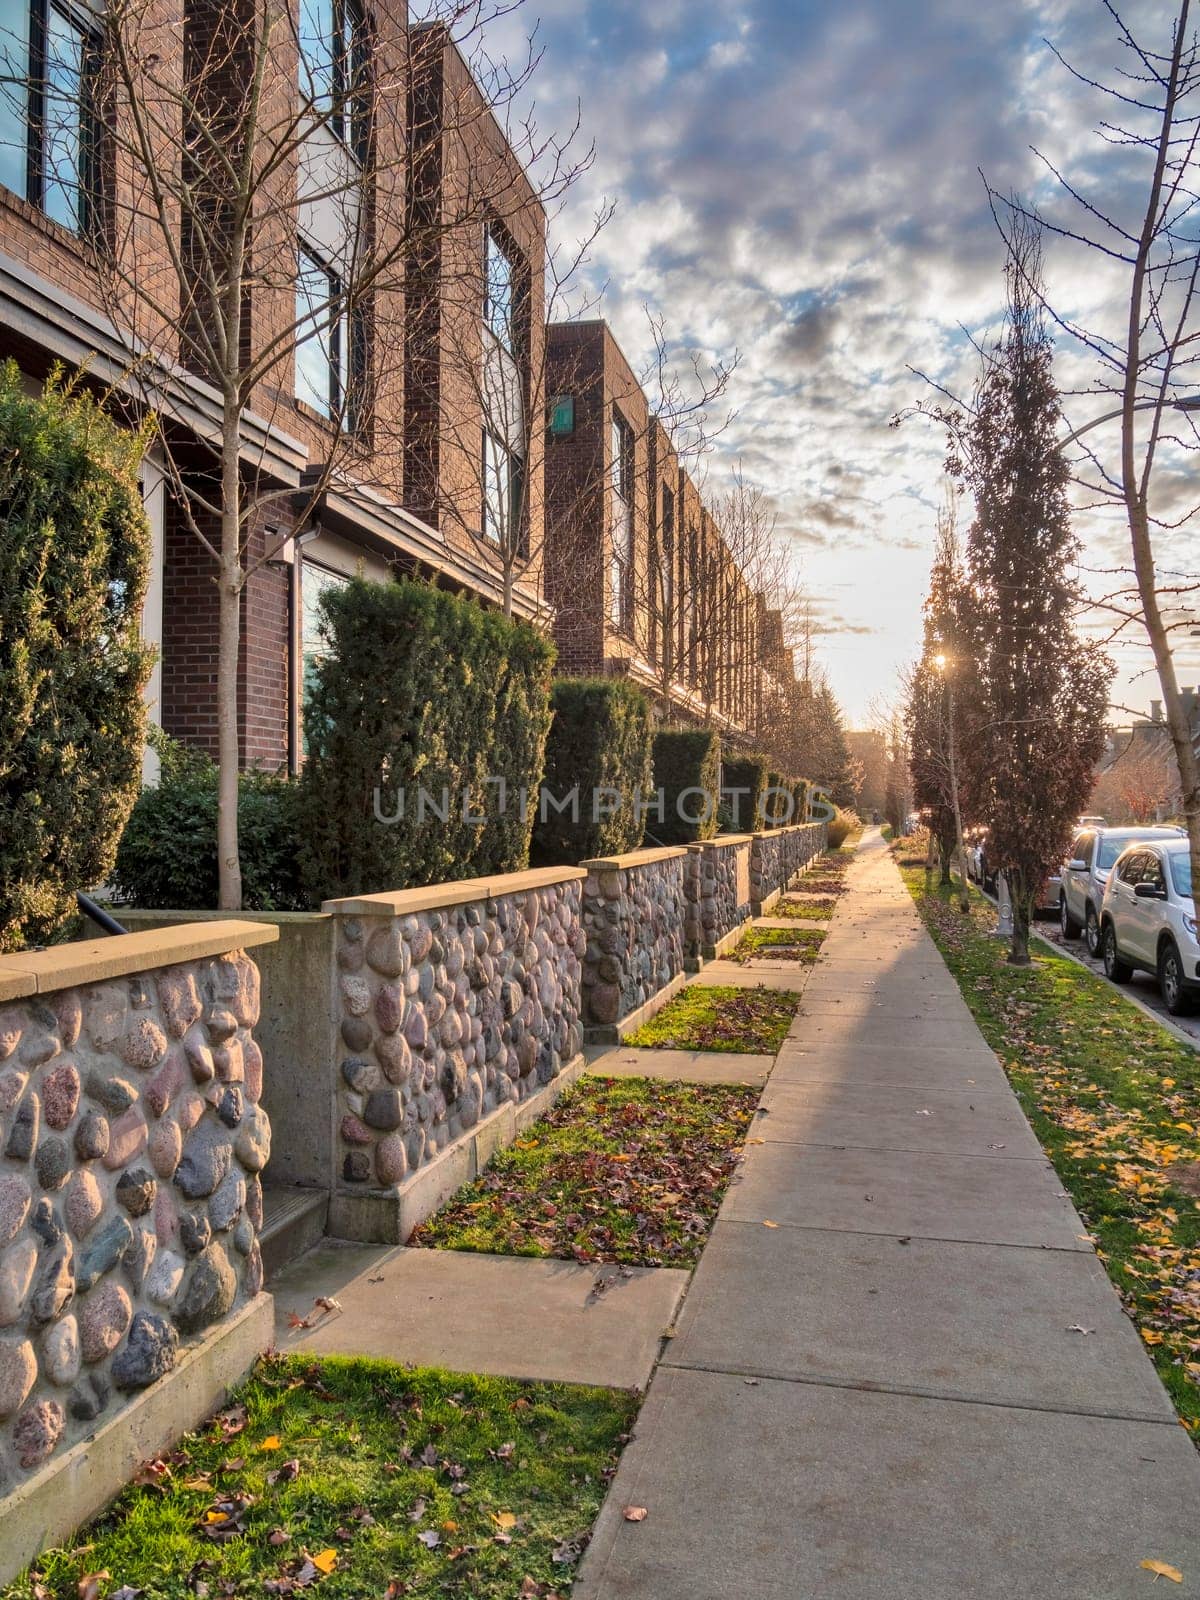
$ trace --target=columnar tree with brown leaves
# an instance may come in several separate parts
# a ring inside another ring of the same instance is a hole
[[[975,671],[974,685],[964,684],[962,750],[969,753],[980,819],[988,825],[997,866],[1006,874],[1013,907],[1010,963],[1028,965],[1030,925],[1041,885],[1063,855],[1073,824],[1092,790],[1094,765],[1103,748],[1105,711],[1113,667],[1098,646],[1082,641],[1072,622],[1081,598],[1072,569],[1079,546],[1070,526],[1067,466],[1060,443],[1062,413],[1052,371],[1053,348],[1041,304],[1040,239],[1036,228],[1024,223],[1014,229],[1014,258],[1007,269],[1008,309],[1003,335],[985,361],[972,413],[951,452],[950,469],[972,493],[976,513],[966,539],[967,592],[963,627]]]

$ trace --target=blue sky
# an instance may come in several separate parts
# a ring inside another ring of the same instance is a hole
[[[1115,59],[1112,26],[1099,0],[991,0],[548,0],[540,11],[531,1],[486,28],[487,50],[516,59],[533,24],[543,56],[532,84],[543,129],[569,126],[578,105],[596,160],[552,226],[568,242],[604,196],[618,205],[587,266],[586,283],[636,366],[649,352],[644,305],[661,314],[676,346],[720,361],[742,352],[730,395],[740,414],[704,463],[710,486],[719,491],[734,461],[774,499],[796,568],[821,618],[820,655],[851,722],[864,723],[874,701],[898,698],[897,674],[915,653],[940,479],[942,439],[920,419],[892,430],[890,418],[924,393],[906,367],[916,366],[955,386],[968,387],[974,363],[961,325],[983,336],[1000,318],[1002,254],[977,169],[1001,189],[1037,193],[1040,178],[1031,143],[1099,185],[1112,205],[1136,207],[1137,172],[1093,141],[1099,103],[1052,59],[1044,34],[1089,70]],[[1071,311],[1102,323],[1117,313],[1113,282],[1093,257],[1050,251],[1051,291]],[[1119,516],[1107,512],[1080,517],[1089,569],[1119,565],[1126,537]],[[1116,702],[1143,707],[1157,692],[1140,643],[1119,643]],[[1139,26],[1158,24],[1171,8],[1160,0],[1132,0]],[[1088,377],[1077,352],[1062,351],[1063,383]],[[1172,553],[1195,568],[1196,535],[1183,533]],[[1183,662],[1183,682],[1200,679],[1200,653]],[[1113,581],[1098,571],[1084,575],[1098,594]],[[1074,426],[1091,413],[1081,401],[1069,413]]]

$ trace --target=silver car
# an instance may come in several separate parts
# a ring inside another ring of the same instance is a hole
[[[1120,855],[1108,879],[1101,912],[1101,942],[1105,973],[1114,983],[1127,983],[1136,968],[1156,975],[1166,1008],[1173,1016],[1189,1013],[1200,994],[1200,955],[1188,840],[1177,838],[1130,845]]]
[[[1100,917],[1105,888],[1111,869],[1122,852],[1129,844],[1144,841],[1179,839],[1184,831],[1176,827],[1128,826],[1083,829],[1074,838],[1068,860],[1062,869],[1058,900],[1060,923],[1064,936],[1077,939],[1082,932],[1089,954],[1097,957],[1100,952]]]

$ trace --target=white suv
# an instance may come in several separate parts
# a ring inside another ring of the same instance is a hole
[[[1082,931],[1089,953],[1096,957],[1100,951],[1100,910],[1110,870],[1125,847],[1134,842],[1177,839],[1184,834],[1177,827],[1085,827],[1081,824],[1061,873],[1058,903],[1061,929],[1065,937],[1078,938]]]
[[[1185,837],[1171,840],[1131,844],[1119,857],[1106,884],[1101,913],[1101,945],[1106,975],[1116,983],[1128,982],[1136,967],[1157,975],[1166,1009],[1173,1015],[1187,1013],[1200,993],[1200,954],[1188,843]]]

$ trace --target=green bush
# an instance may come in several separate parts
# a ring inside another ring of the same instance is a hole
[[[766,819],[764,824],[768,827],[779,827],[789,821],[787,800],[781,790],[790,790],[790,783],[778,770],[768,771],[767,780]]]
[[[725,790],[743,790],[749,792],[738,795],[736,813],[731,799],[722,800],[721,824],[724,831],[739,832],[751,832],[760,826],[759,811],[767,785],[768,759],[760,755],[725,756],[722,765],[722,785]]]
[[[798,824],[805,822],[807,818],[808,799],[810,786],[806,780],[797,780],[793,785],[793,807],[792,822]]]
[[[634,804],[638,794],[648,796],[651,780],[651,713],[645,694],[621,679],[562,678],[554,682],[551,694],[552,721],[546,745],[544,782],[553,797],[561,801],[575,786],[579,791],[579,819],[573,822],[570,810],[558,813],[548,806],[545,820],[535,819],[532,843],[532,858],[542,864],[572,863],[636,849],[643,836],[643,821]],[[592,821],[592,790],[605,787],[615,790],[623,799],[617,813]]]
[[[74,912],[74,895],[105,879],[138,788],[146,717],[141,695],[153,655],[140,641],[139,624],[148,573],[150,538],[137,480],[146,439],[118,427],[91,398],[51,379],[41,396],[29,397],[14,362],[0,370],[0,814],[0,952],[48,940]]]
[[[646,828],[647,843],[675,845],[713,837],[717,830],[717,802],[720,779],[720,741],[715,731],[664,729],[655,734],[653,745],[653,788],[663,790],[663,822],[648,816]],[[684,817],[679,814],[678,800],[683,792],[691,789],[702,790],[706,800],[697,795],[686,796],[683,803]]]
[[[527,864],[534,807],[522,818],[521,790],[534,794],[542,772],[554,646],[531,626],[485,610],[473,601],[411,580],[375,583],[357,579],[322,595],[320,630],[326,651],[316,664],[305,710],[309,747],[300,788],[300,831],[303,874],[313,899],[400,888],[520,869]],[[498,785],[487,780],[504,779],[504,810]]]
[[[207,755],[184,746],[154,729],[150,741],[160,757],[159,782],[140,791],[120,842],[110,882],[120,900],[143,909],[207,910],[218,904],[217,815],[217,766]],[[310,903],[301,884],[296,851],[298,785],[285,777],[252,771],[239,775],[239,833],[244,909],[266,911],[306,909]]]

